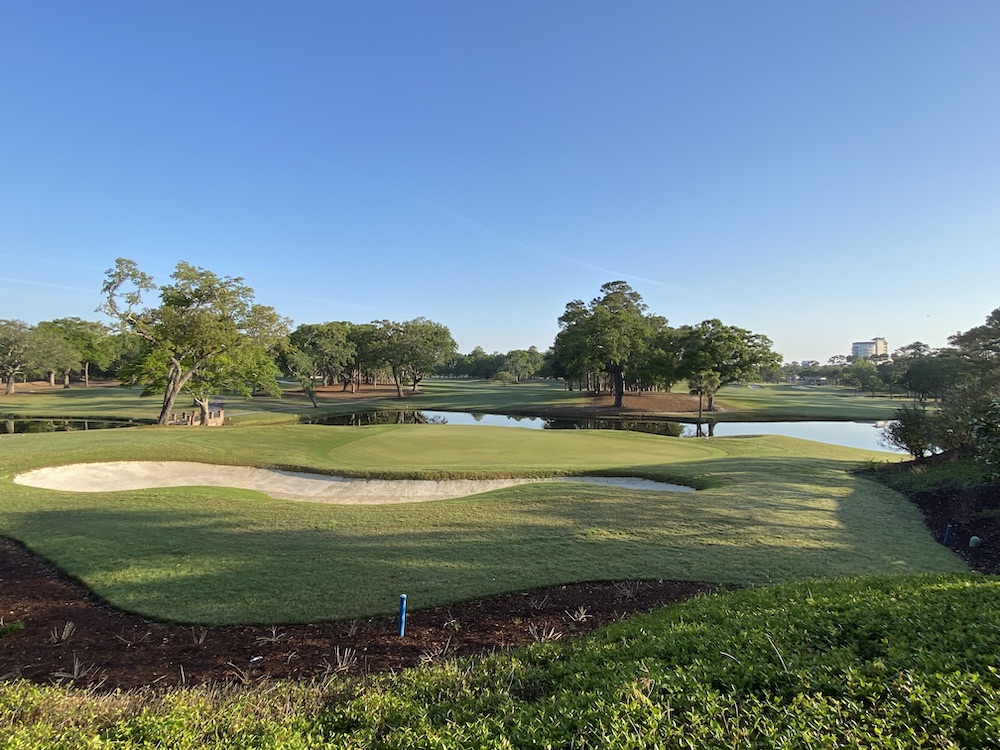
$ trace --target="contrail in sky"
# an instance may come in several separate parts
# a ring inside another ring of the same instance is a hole
[[[71,262],[47,257],[41,255],[30,257],[16,255],[4,253],[0,253],[0,258],[7,258],[17,260],[27,261],[36,264],[40,262],[50,264],[70,266],[80,268],[84,268],[92,270],[104,270],[96,266]]]
[[[409,194],[401,193],[407,199],[441,214],[458,220],[481,231],[513,245],[534,253],[544,255],[565,262],[571,263],[618,278],[631,279],[691,294],[696,294],[700,292],[683,287],[625,272],[611,270],[573,257],[554,252],[520,241],[453,209],[447,208]]]
[[[348,307],[362,310],[375,311],[382,309],[366,305],[326,299],[288,292],[283,290],[279,291],[254,287],[255,292],[279,295],[283,298],[288,297],[293,297],[299,299],[337,306]]]
[[[82,292],[91,293],[95,290],[88,288],[81,288],[63,285],[40,282],[22,279],[13,279],[0,277],[0,283],[7,283],[31,286],[45,287],[48,288]]]

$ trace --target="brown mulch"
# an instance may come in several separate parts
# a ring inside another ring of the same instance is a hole
[[[970,569],[982,573],[996,575],[1000,574],[1000,485],[993,485],[971,490],[947,489],[940,491],[924,491],[912,494],[909,499],[920,509],[926,526],[937,541],[943,543],[950,524],[951,528],[948,546],[965,561]],[[978,536],[981,546],[971,547],[969,541]]]
[[[572,584],[408,613],[404,637],[400,637],[398,617],[309,625],[213,627],[209,628],[159,624],[113,608],[14,541],[0,538],[0,617],[5,624],[23,623],[21,630],[0,637],[0,677],[19,676],[39,682],[64,682],[106,690],[153,685],[164,686],[218,682],[242,683],[265,678],[309,679],[337,672],[358,675],[395,670],[460,655],[482,655],[540,640],[575,636],[627,615],[713,591],[715,587],[690,582],[660,581]]]

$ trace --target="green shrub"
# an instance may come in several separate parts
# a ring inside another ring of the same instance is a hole
[[[689,747],[768,748],[884,747],[889,748],[987,748],[1000,746],[1000,661],[1000,581],[986,576],[960,575],[819,580],[704,597],[615,624],[586,638],[542,644],[480,660],[455,661],[357,682],[342,679],[311,686],[283,683],[228,690],[206,688],[103,696],[19,682],[0,684],[0,748],[84,747],[409,748]]]
[[[973,436],[975,443],[975,453],[976,459],[990,477],[994,479],[1000,478],[1000,399],[994,399],[989,404],[981,416],[973,420]]]

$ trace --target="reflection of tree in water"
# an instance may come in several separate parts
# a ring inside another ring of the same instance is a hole
[[[666,421],[640,421],[596,418],[579,420],[561,419],[546,420],[544,429],[590,429],[635,431],[665,436],[680,437],[685,426],[681,423]]]
[[[685,426],[677,422],[659,421],[644,421],[609,419],[544,419],[543,429],[580,429],[627,430],[674,437],[680,437]],[[431,414],[418,411],[384,411],[357,413],[319,418],[309,423],[336,426],[365,426],[391,424],[449,424],[447,415]],[[537,417],[521,415],[506,415],[511,422],[534,421]],[[480,423],[485,415],[481,413],[469,413],[473,420]]]
[[[135,423],[127,421],[51,419],[36,419],[24,420],[2,419],[0,423],[0,434],[46,433],[60,431],[70,431],[108,429],[122,427],[134,426]]]
[[[366,426],[392,424],[447,424],[447,418],[442,416],[429,416],[419,411],[382,411],[380,412],[365,412],[334,416],[312,420],[308,423],[332,426]]]

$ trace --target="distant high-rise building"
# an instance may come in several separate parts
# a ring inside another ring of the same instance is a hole
[[[851,352],[852,356],[860,358],[866,358],[883,356],[887,355],[888,351],[886,340],[880,337],[877,337],[871,340],[852,343]]]

